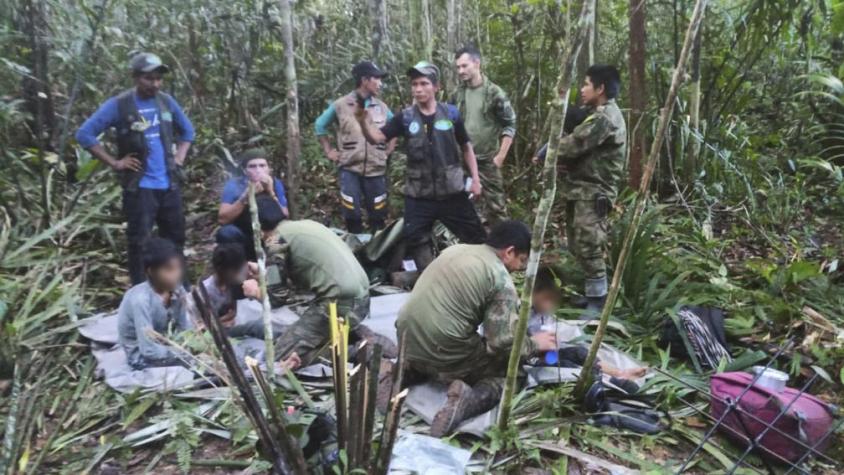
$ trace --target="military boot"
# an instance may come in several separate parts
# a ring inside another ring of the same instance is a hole
[[[434,259],[433,251],[430,244],[426,242],[426,243],[413,247],[410,251],[411,256],[415,262],[418,272],[421,274],[424,270]]]
[[[481,382],[473,388],[461,380],[455,380],[449,386],[445,403],[435,416],[432,423],[430,434],[434,437],[442,437],[453,432],[460,424],[466,420],[486,412],[495,407],[500,399],[501,391],[493,385]]]
[[[593,320],[599,318],[607,296],[608,285],[606,276],[599,278],[587,278],[585,282],[585,288],[584,295],[586,296],[587,304],[583,313],[580,317],[581,320]]]

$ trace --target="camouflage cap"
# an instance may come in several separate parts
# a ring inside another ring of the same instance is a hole
[[[133,56],[130,61],[130,67],[133,72],[138,73],[146,73],[154,71],[159,71],[166,74],[170,70],[168,66],[164,65],[160,57],[152,53],[142,52]]]
[[[426,77],[434,83],[437,83],[440,75],[440,69],[435,65],[426,61],[420,61],[407,71],[407,75],[412,78],[422,76]]]

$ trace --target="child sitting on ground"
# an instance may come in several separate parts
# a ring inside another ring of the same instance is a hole
[[[148,333],[149,329],[164,335],[188,329],[191,325],[185,311],[185,292],[182,286],[183,269],[182,256],[175,244],[168,240],[159,238],[151,238],[144,247],[142,259],[147,280],[130,288],[124,296],[118,311],[118,329],[119,343],[124,347],[129,365],[135,369],[166,366],[187,365],[177,350],[157,342]]]
[[[555,318],[555,313],[560,304],[562,293],[553,271],[550,267],[544,266],[538,270],[532,296],[532,306],[528,323],[528,335],[532,335],[540,331],[556,332],[559,351],[555,363],[549,366],[572,367],[581,367],[585,361],[588,351],[588,346],[568,343],[576,335],[573,330],[577,328]],[[633,368],[625,370],[619,369],[598,360],[595,364],[602,372],[612,377],[632,380],[642,377],[646,372],[646,368]]]

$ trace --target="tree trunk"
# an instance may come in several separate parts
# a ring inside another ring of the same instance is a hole
[[[648,198],[650,183],[669,123],[670,118],[690,51],[692,42],[700,26],[707,0],[697,0],[692,15],[679,58],[674,71],[670,88],[660,115],[657,131],[651,146],[640,186],[632,219],[626,231],[625,236],[613,274],[613,278],[589,352],[582,368],[592,368],[593,366],[607,326],[610,314],[613,308],[620,289],[621,280],[632,245]],[[584,395],[592,381],[592,371],[583,370],[580,374],[574,393],[578,397]]]
[[[643,121],[648,99],[646,80],[646,0],[630,0],[629,7],[629,67],[630,75],[629,94],[631,133],[631,144],[629,158],[629,186],[634,189],[639,188],[642,171],[642,167],[646,146],[646,137],[647,129]]]
[[[280,0],[281,27],[285,56],[285,64],[284,73],[287,86],[287,142],[286,146],[287,156],[287,172],[286,183],[289,190],[289,209],[291,217],[295,217],[297,213],[296,199],[298,195],[298,171],[301,148],[301,142],[299,124],[298,95],[293,38],[292,11],[291,0]]]
[[[433,61],[433,38],[430,0],[421,0],[422,18],[422,22],[421,26],[423,39],[423,47],[424,59],[428,61]]]
[[[388,43],[388,32],[385,0],[369,0],[368,4],[371,23],[371,33],[372,59],[377,62],[381,62],[383,49]]]
[[[446,32],[446,41],[447,45],[446,60],[450,62],[457,49],[457,26],[458,22],[457,15],[457,0],[446,0],[447,19]],[[457,78],[455,72],[455,68],[450,64],[440,65],[444,68],[446,81],[447,91],[450,94],[456,90],[457,82]]]
[[[695,37],[692,48],[690,64],[690,94],[688,103],[689,115],[689,134],[684,165],[684,177],[689,183],[697,173],[697,159],[702,143],[702,135],[700,131],[701,78],[701,54],[703,30],[700,28]]]
[[[559,95],[549,112],[550,134],[545,163],[543,167],[544,185],[542,197],[538,205],[532,233],[531,248],[522,291],[519,318],[509,359],[507,376],[501,403],[498,422],[499,428],[505,430],[508,424],[521,356],[521,351],[526,334],[529,309],[532,305],[532,294],[542,252],[545,231],[556,193],[556,183],[558,150],[560,141],[563,135],[563,126],[568,108],[568,99],[576,74],[577,58],[583,45],[586,41],[595,0],[585,0],[581,11],[577,37],[568,43],[561,68],[555,88]]]

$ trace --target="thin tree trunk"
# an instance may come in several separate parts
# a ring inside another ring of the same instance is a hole
[[[271,314],[271,306],[267,288],[266,254],[262,243],[257,204],[255,194],[255,187],[251,182],[248,186],[248,199],[253,237],[253,244],[256,255],[258,270],[258,282],[261,294],[262,312],[262,316],[264,332],[267,379],[274,380],[274,364],[275,360],[274,349]]]
[[[456,4],[458,0],[446,0],[447,14],[446,36],[447,50],[446,59],[450,61],[457,49],[457,10]],[[454,69],[450,64],[444,64],[447,90],[450,95],[452,91],[456,90],[457,82],[457,78]]]
[[[285,64],[284,73],[287,86],[287,142],[286,146],[287,154],[287,185],[290,191],[288,195],[293,198],[289,200],[289,211],[292,218],[297,215],[296,197],[298,196],[298,172],[301,149],[301,141],[299,125],[298,94],[293,38],[292,11],[291,0],[280,0],[281,27],[285,56]]]
[[[587,370],[593,366],[608,323],[609,316],[613,308],[620,289],[621,281],[629,253],[646,205],[649,194],[650,184],[668,126],[669,121],[684,72],[685,66],[689,56],[692,42],[700,26],[707,0],[697,0],[692,15],[679,58],[674,71],[670,88],[660,115],[657,131],[650,149],[639,190],[632,219],[627,229],[606,301],[589,352],[585,361],[574,393],[579,396],[584,394],[591,384],[592,376],[592,371]]]
[[[629,186],[634,189],[639,188],[642,171],[642,167],[646,146],[646,134],[647,130],[643,121],[648,99],[646,80],[646,0],[630,0],[629,7],[629,65],[630,77],[629,94],[631,132],[631,145],[629,159]]]
[[[697,172],[697,159],[701,146],[700,119],[701,89],[701,54],[703,30],[701,27],[695,36],[692,48],[690,64],[690,77],[691,83],[688,109],[689,107],[689,137],[686,149],[686,155],[684,165],[684,177],[688,182],[694,177]]]
[[[372,56],[373,60],[377,61],[381,60],[382,51],[388,42],[388,32],[385,0],[369,0],[368,4],[371,21],[371,34]]]
[[[433,38],[430,0],[421,0],[422,14],[422,26],[424,54],[424,59],[431,61],[433,60]]]
[[[544,182],[543,194],[537,208],[537,213],[532,232],[531,250],[525,275],[524,286],[522,291],[520,313],[508,364],[508,370],[499,415],[498,424],[500,429],[505,430],[508,424],[521,356],[521,351],[526,334],[529,309],[532,305],[532,293],[543,247],[545,231],[556,193],[557,158],[560,140],[563,135],[563,126],[568,108],[568,99],[576,74],[577,58],[583,45],[586,41],[595,0],[584,0],[581,12],[577,37],[569,42],[555,88],[559,95],[555,101],[554,106],[549,110],[550,134],[545,163],[543,169]]]

